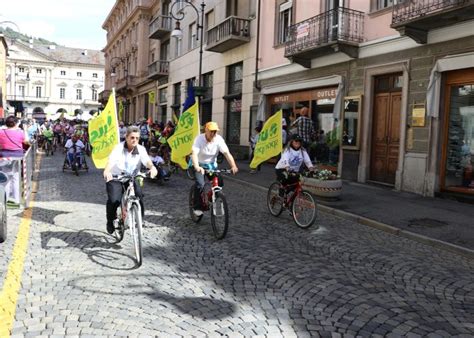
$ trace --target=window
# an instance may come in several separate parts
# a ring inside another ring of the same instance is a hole
[[[189,25],[189,30],[188,37],[189,35],[188,49],[191,50],[197,47],[197,36],[196,25],[197,24],[193,23]]]
[[[77,77],[82,77],[82,72],[77,72]]]
[[[167,102],[167,88],[164,88],[159,90],[159,101],[160,103],[164,103]]]
[[[97,101],[97,91],[96,89],[92,89],[92,99],[93,101]]]
[[[182,39],[180,38],[176,39],[175,40],[175,56],[176,58],[180,56],[181,56],[182,52]]]
[[[160,60],[166,61],[169,60],[170,41],[169,40],[162,42],[160,46]]]
[[[288,39],[289,29],[292,23],[292,0],[288,0],[280,5],[279,8],[277,24],[278,25],[277,30],[278,35],[277,36],[277,44],[284,44]]]
[[[65,88],[60,88],[60,99],[65,99]]]
[[[36,71],[37,74],[42,74],[42,69],[37,68]]]
[[[66,74],[66,71],[62,70],[61,72],[60,70],[60,75],[63,76],[67,75]]]
[[[24,73],[25,72],[25,68],[23,67],[18,67],[19,74],[20,73]]]
[[[22,97],[26,96],[25,95],[25,86],[23,85],[19,85],[19,95]]]
[[[377,11],[375,10],[379,10],[393,6],[394,0],[372,0],[372,10]],[[400,0],[399,2],[401,2]]]
[[[98,78],[98,74],[97,73],[93,73],[92,76],[94,78]]]
[[[76,89],[76,100],[82,100],[82,89]]]
[[[173,84],[173,94],[174,96],[172,108],[174,113],[177,115],[175,116],[179,116],[180,112],[181,98],[181,84],[180,82]]]
[[[212,105],[213,83],[213,73],[211,72],[203,75],[203,86],[207,88],[201,100],[201,109],[202,115],[200,119],[202,125],[212,120]]]
[[[226,139],[229,144],[240,144],[241,116],[241,108],[242,102],[241,97],[242,91],[243,69],[243,63],[238,63],[228,67],[227,99],[227,108],[226,131]]]
[[[36,86],[36,98],[41,98],[42,96],[42,87],[40,86]]]

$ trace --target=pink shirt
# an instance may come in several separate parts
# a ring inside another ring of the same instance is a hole
[[[23,150],[23,146],[22,145],[25,139],[24,131],[20,129],[0,129],[0,150],[8,150],[12,151]]]

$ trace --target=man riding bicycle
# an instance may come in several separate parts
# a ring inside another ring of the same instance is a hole
[[[219,130],[217,122],[210,122],[206,123],[204,133],[197,136],[192,147],[192,154],[191,158],[195,171],[196,189],[194,195],[194,213],[197,217],[203,214],[200,195],[205,183],[204,174],[205,176],[205,170],[213,170],[217,169],[217,157],[219,152],[224,155],[231,167],[231,172],[235,175],[238,171],[235,161],[228,148],[223,138],[217,134]]]
[[[150,171],[150,175],[153,179],[157,175],[157,171],[147,153],[146,148],[138,144],[140,139],[140,131],[138,127],[132,126],[127,128],[125,141],[115,146],[108,159],[108,162],[104,170],[103,175],[106,182],[106,187],[108,198],[106,207],[107,213],[107,232],[111,235],[114,231],[114,221],[116,217],[116,211],[121,202],[123,191],[122,183],[113,179],[114,175],[120,175],[124,173],[131,174],[139,171],[142,165],[146,166]],[[140,184],[134,183],[135,194],[139,199],[142,211],[144,214],[143,193]]]
[[[295,134],[291,136],[290,141],[285,149],[282,154],[280,159],[275,167],[276,171],[277,179],[282,185],[291,185],[295,183],[299,180],[299,176],[288,176],[288,172],[294,172],[298,173],[300,169],[303,162],[310,171],[314,171],[314,167],[306,150],[301,146],[303,139],[299,135]],[[284,191],[280,191],[280,195],[283,195]]]

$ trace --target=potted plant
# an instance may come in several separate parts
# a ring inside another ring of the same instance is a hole
[[[339,176],[335,175],[331,170],[324,169],[315,171],[312,177],[304,177],[303,186],[307,190],[316,196],[324,198],[333,199],[339,199],[342,193],[342,181]]]

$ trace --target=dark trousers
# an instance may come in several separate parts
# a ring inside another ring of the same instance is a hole
[[[106,205],[107,221],[110,222],[114,221],[116,219],[116,215],[117,209],[120,205],[122,196],[125,190],[125,188],[121,182],[113,180],[106,183],[106,189],[108,197],[107,203]],[[134,184],[135,194],[139,199],[142,211],[142,217],[144,214],[143,193],[142,189],[139,184],[135,181]]]
[[[288,186],[287,191],[290,191],[294,189],[295,187],[294,183],[295,184],[298,182],[299,178],[298,176],[289,176],[287,179],[284,173],[285,173],[286,170],[284,169],[277,169],[275,170],[276,172],[277,180],[283,185],[293,185],[289,187]]]

